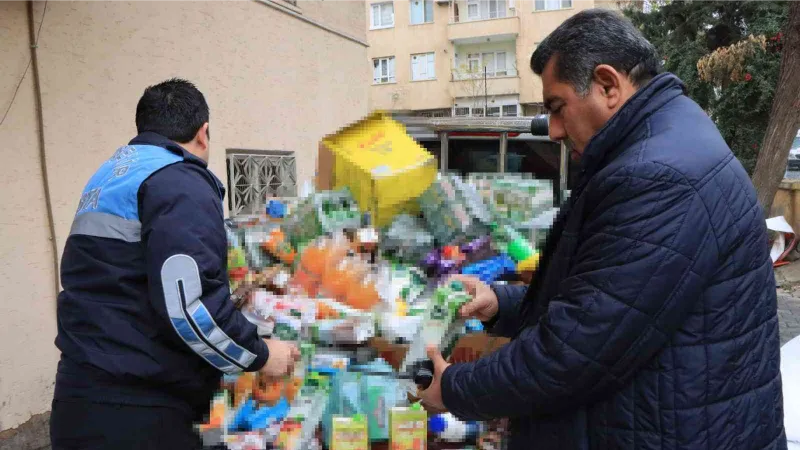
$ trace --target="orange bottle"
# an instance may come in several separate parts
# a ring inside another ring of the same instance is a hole
[[[292,265],[297,254],[290,244],[286,239],[286,235],[280,229],[276,228],[271,231],[267,240],[263,245],[263,248],[268,252],[286,264]]]
[[[321,276],[324,268],[325,258],[328,251],[328,247],[329,243],[327,239],[318,239],[307,246],[303,252],[300,262],[301,267],[309,274],[317,277]]]
[[[365,276],[361,281],[350,286],[346,299],[346,303],[352,307],[364,311],[370,311],[380,300],[377,288],[377,280],[375,274],[371,273]]]

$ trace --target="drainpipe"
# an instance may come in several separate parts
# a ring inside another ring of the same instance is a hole
[[[59,265],[57,244],[47,168],[45,148],[44,129],[38,61],[37,42],[37,38],[33,10],[33,0],[27,1],[27,7],[29,31],[29,40],[31,51],[31,63],[34,85],[34,94],[38,133],[39,160],[46,206],[52,255],[53,275],[53,285],[56,297],[60,291]],[[44,14],[41,19],[44,20]]]

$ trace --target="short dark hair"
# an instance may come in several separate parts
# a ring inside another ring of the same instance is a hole
[[[627,75],[635,86],[640,87],[659,73],[661,66],[656,49],[631,22],[620,14],[607,9],[595,8],[582,11],[569,18],[559,26],[538,45],[531,58],[530,67],[537,75],[541,75],[551,58],[556,57],[555,73],[559,80],[570,83],[581,96],[587,94],[593,77],[594,69],[601,64],[606,64]]]
[[[136,124],[138,133],[149,132],[157,133],[173,141],[180,143],[190,142],[205,123],[209,121],[209,108],[203,95],[193,83],[182,79],[174,78],[147,88],[138,102],[136,110]]]

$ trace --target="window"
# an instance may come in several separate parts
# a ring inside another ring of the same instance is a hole
[[[290,151],[264,151],[242,150],[228,150],[226,155],[228,182],[228,205],[231,215],[263,213],[268,198],[274,197],[292,197],[297,196],[295,154]]]
[[[454,110],[454,116],[461,117],[465,117],[470,115],[470,108],[468,107],[455,107]]]
[[[479,2],[476,0],[469,0],[467,6],[467,15],[469,20],[476,20],[480,18],[480,13]]]
[[[394,26],[394,10],[392,2],[387,2],[383,3],[376,3],[371,5],[371,29],[390,28]]]
[[[433,0],[411,0],[411,6],[410,23],[413,25],[433,22]]]
[[[411,55],[412,67],[412,81],[429,80],[435,79],[435,70],[434,53],[427,53],[423,54]]]
[[[502,108],[502,116],[505,117],[516,117],[518,114],[518,106],[516,105],[503,105]]]
[[[387,57],[385,58],[379,58],[373,59],[373,80],[374,84],[395,83],[395,57]]]
[[[500,109],[502,109],[498,106],[499,107],[489,107],[487,110],[487,116],[490,117],[500,117]]]
[[[567,9],[572,7],[572,0],[535,0],[534,5],[536,11],[546,11],[563,9]]]
[[[494,19],[503,18],[507,17],[508,11],[508,0],[467,0],[467,21]]]
[[[472,108],[471,111],[473,117],[484,117],[484,108]]]
[[[418,111],[416,114],[417,117],[441,118],[447,117],[451,117],[451,111],[447,109],[441,109],[439,110]],[[467,115],[468,113],[468,107],[467,109]]]
[[[507,54],[504,50],[499,52],[485,52],[481,54],[469,54],[469,67],[470,73],[482,73],[485,66],[487,76],[508,76],[507,63]]]
[[[478,73],[481,69],[481,55],[477,53],[472,54],[468,54],[468,67],[469,73]]]
[[[500,18],[504,18],[506,15],[506,11],[507,9],[504,0],[489,0],[488,4],[489,10],[489,19]]]
[[[495,76],[505,76],[509,74],[506,68],[507,61],[506,56],[506,52],[496,52],[495,57],[495,65],[494,72]]]

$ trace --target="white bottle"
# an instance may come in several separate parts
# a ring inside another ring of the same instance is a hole
[[[433,433],[439,438],[447,442],[453,443],[470,442],[476,442],[480,434],[480,428],[478,422],[464,422],[459,420],[449,413],[444,413],[431,416],[428,423],[429,431]]]

